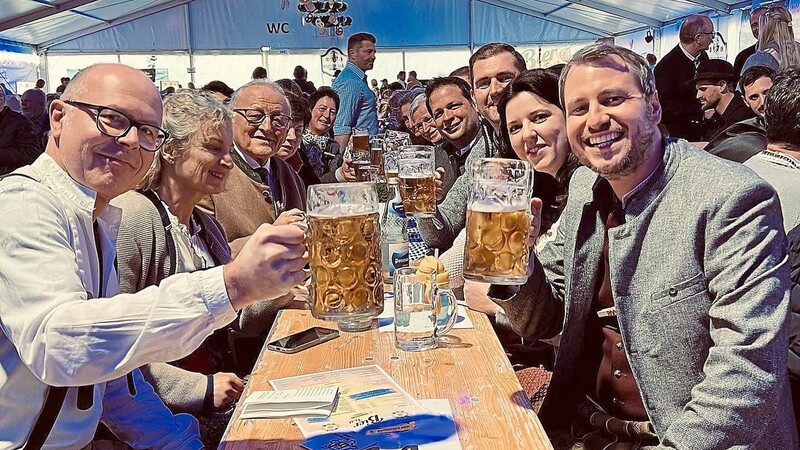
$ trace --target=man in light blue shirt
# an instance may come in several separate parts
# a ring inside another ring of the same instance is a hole
[[[348,62],[344,69],[334,81],[332,87],[340,97],[339,111],[333,127],[335,138],[342,149],[347,147],[353,127],[368,129],[371,136],[378,133],[378,123],[376,99],[368,84],[365,72],[373,68],[376,53],[375,46],[376,40],[374,36],[368,33],[356,33],[348,38]]]

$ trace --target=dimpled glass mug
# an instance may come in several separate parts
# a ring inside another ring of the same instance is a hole
[[[384,300],[381,267],[380,229],[377,190],[373,183],[314,184],[308,188],[307,237],[311,275],[310,298],[312,315],[316,318],[338,322],[339,329],[345,331],[362,331],[371,328],[372,320],[383,311]]]
[[[436,210],[435,181],[435,150],[433,146],[415,145],[402,147],[399,156],[399,188],[406,215],[420,217],[434,217]]]
[[[523,284],[527,279],[529,263],[529,250],[528,239],[531,223],[530,205],[533,183],[533,170],[527,161],[493,158],[484,158],[475,162],[470,169],[471,181],[470,194],[467,206],[466,230],[467,236],[465,247],[463,273],[465,279],[497,284]]]
[[[457,317],[457,302],[452,292],[448,289],[440,290],[437,285],[437,272],[420,272],[415,268],[408,267],[395,270],[394,290],[395,312],[395,343],[397,348],[406,351],[422,351],[437,348],[437,338],[449,332],[455,324]],[[440,294],[449,295],[445,299]]]

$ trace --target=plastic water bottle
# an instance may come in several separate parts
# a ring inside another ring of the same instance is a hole
[[[397,178],[390,178],[388,182],[389,200],[386,205],[382,227],[381,245],[382,255],[382,268],[384,283],[384,291],[393,292],[393,282],[395,269],[409,266],[409,239],[406,226],[406,219],[399,191]]]

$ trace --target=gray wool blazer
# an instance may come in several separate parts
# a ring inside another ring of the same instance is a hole
[[[786,241],[778,199],[771,187],[746,167],[714,157],[682,141],[666,141],[662,164],[642,190],[632,196],[625,209],[626,223],[609,230],[610,279],[624,347],[649,417],[661,442],[658,448],[703,449],[797,449],[798,443],[787,378],[789,279]],[[489,293],[506,312],[515,331],[527,338],[546,338],[562,333],[552,379],[540,416],[549,427],[560,426],[557,419],[571,420],[582,393],[577,388],[586,377],[596,377],[596,369],[582,370],[585,328],[591,311],[596,272],[602,253],[604,226],[594,201],[594,190],[602,180],[589,170],[581,167],[572,178],[567,202],[555,240],[538,253],[533,274],[517,293],[494,285]]]

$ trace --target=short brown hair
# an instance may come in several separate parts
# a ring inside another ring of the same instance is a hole
[[[374,35],[364,32],[360,32],[352,35],[348,38],[348,44],[347,48],[348,52],[353,49],[363,41],[369,41],[374,44],[376,43],[376,39]]]
[[[488,59],[503,53],[508,53],[512,55],[514,59],[514,64],[519,73],[526,71],[527,69],[525,61],[521,54],[517,52],[515,48],[509,44],[500,42],[494,42],[482,46],[469,58],[470,84],[474,84],[473,71],[474,64],[478,61]]]

